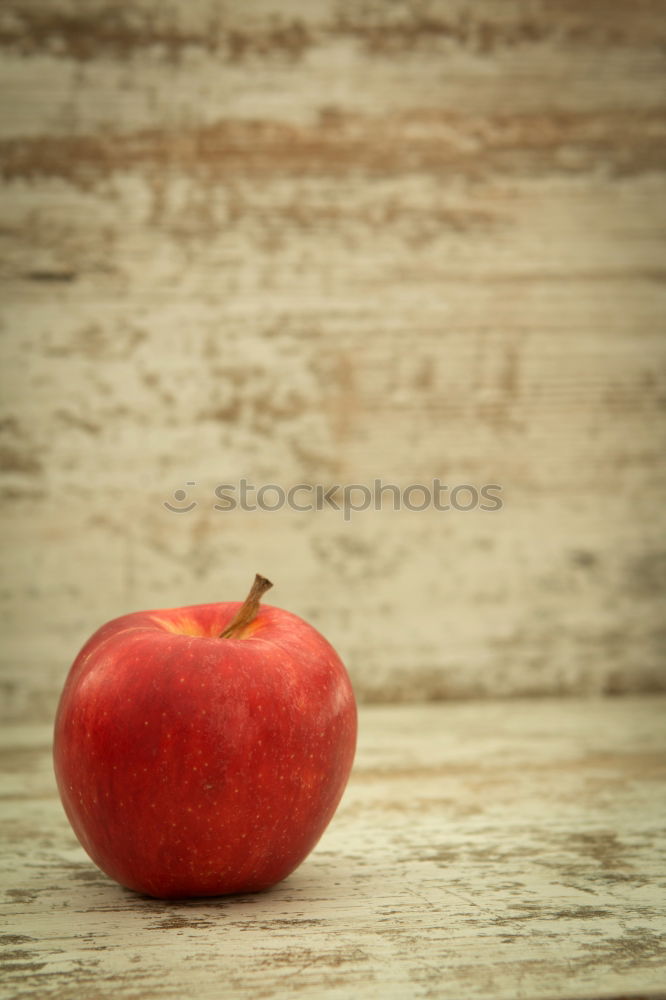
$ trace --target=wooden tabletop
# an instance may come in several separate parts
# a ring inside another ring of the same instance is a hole
[[[51,769],[49,727],[6,727],[0,738],[5,762],[2,793],[3,828],[9,841],[2,854],[3,904],[1,997],[92,1000],[134,998],[361,998],[526,998],[658,997],[666,979],[666,874],[665,851],[666,697],[626,697],[613,699],[504,701],[364,708],[361,713],[357,763],[342,805],[316,850],[290,878],[266,894],[173,903],[141,897],[112,883],[93,866],[74,838],[58,800]]]

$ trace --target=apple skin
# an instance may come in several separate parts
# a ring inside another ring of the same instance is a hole
[[[71,667],[57,710],[54,737],[54,769],[63,807],[80,842],[98,867],[123,886],[154,897],[171,899],[257,891],[270,887],[290,874],[312,850],[333,816],[351,771],[356,746],[357,716],[353,691],[345,667],[328,641],[300,617],[266,604],[238,637],[218,637],[240,609],[240,601],[126,614],[102,626],[85,644]]]

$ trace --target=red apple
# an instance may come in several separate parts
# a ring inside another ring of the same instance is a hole
[[[55,773],[65,811],[82,846],[105,873],[126,887],[160,898],[179,898],[256,891],[269,887],[289,875],[313,849],[334,814],[352,768],[356,739],[356,708],[349,677],[334,649],[311,625],[287,611],[258,603],[270,582],[258,576],[246,602],[220,603],[127,614],[104,625],[84,645],[70,670],[57,711],[54,740]]]

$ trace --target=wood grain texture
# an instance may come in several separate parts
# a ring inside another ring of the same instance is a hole
[[[361,712],[359,753],[351,782],[334,820],[310,858],[286,882],[263,894],[173,903],[152,900],[120,888],[100,873],[76,844],[56,795],[50,760],[50,730],[42,725],[8,727],[2,730],[4,846],[2,854],[2,997],[65,1000],[77,997],[154,1000],[189,995],[203,998],[359,997],[522,1000],[664,998],[666,847],[664,697],[626,697],[621,699],[521,700],[448,705],[368,707]]]
[[[0,17],[0,128],[3,411],[0,420],[5,547],[3,709],[10,717],[47,718],[79,644],[104,620],[132,609],[240,598],[257,570],[276,581],[274,600],[321,627],[349,665],[360,699],[377,700],[663,689],[666,685],[663,597],[666,586],[664,538],[666,134],[664,0],[569,2],[350,2],[250,0],[246,4],[8,0]],[[391,499],[346,521],[339,511],[221,512],[214,490],[244,478],[257,486],[373,484],[501,485],[502,511],[393,511]],[[188,514],[171,513],[162,506],[181,488],[197,506]]]

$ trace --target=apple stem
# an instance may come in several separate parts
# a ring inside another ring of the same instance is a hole
[[[219,638],[234,638],[254,619],[258,611],[262,595],[273,586],[272,582],[257,573],[252,586],[244,603],[230,623],[220,634]]]

